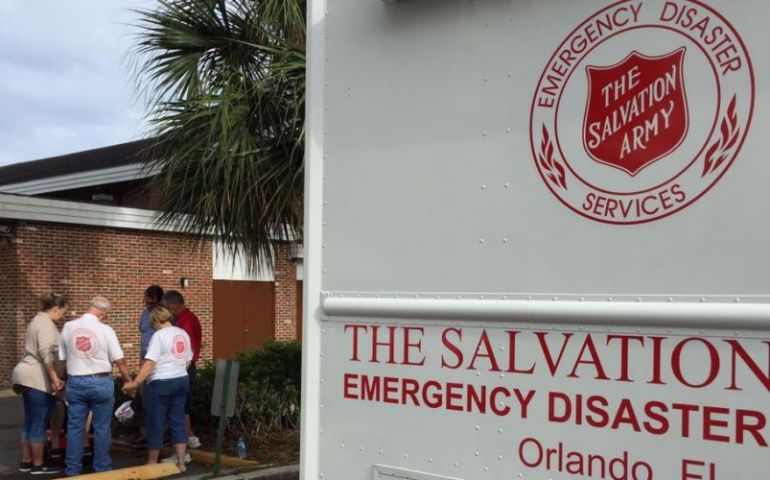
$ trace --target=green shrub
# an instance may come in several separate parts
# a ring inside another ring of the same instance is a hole
[[[213,391],[215,376],[215,368],[210,362],[204,366],[197,368],[197,375],[193,391],[190,415],[191,419],[194,423],[194,429],[196,433],[201,432],[203,433],[216,431],[218,418],[211,416],[211,400]]]
[[[240,374],[239,378],[240,382],[266,384],[277,389],[288,387],[296,388],[298,393],[301,383],[301,345],[296,342],[284,342],[268,341],[261,347],[248,350],[239,354],[237,359],[240,363]]]
[[[291,429],[298,427],[300,408],[301,365],[301,346],[296,342],[277,342],[271,341],[260,347],[240,353],[237,358],[240,363],[240,369],[234,416],[227,423],[228,432],[251,436],[255,436],[261,432]],[[210,364],[199,368],[193,397],[192,416],[195,422],[195,432],[212,433],[216,431],[218,419],[210,415],[211,401],[215,377],[215,367]]]

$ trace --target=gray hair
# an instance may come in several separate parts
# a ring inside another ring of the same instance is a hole
[[[185,301],[183,295],[179,291],[173,290],[169,290],[163,295],[162,302],[167,303],[171,303],[176,305],[185,306]]]
[[[106,313],[110,312],[112,307],[110,301],[106,298],[102,296],[97,296],[92,298],[90,305],[92,307],[102,311]]]

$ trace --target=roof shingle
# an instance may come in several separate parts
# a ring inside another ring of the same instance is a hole
[[[142,162],[152,141],[150,138],[111,146],[26,162],[0,167],[0,186],[71,174],[115,167]]]

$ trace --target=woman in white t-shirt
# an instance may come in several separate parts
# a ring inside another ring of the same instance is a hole
[[[123,387],[126,393],[134,393],[144,381],[148,382],[144,391],[146,398],[146,433],[148,444],[148,464],[157,463],[163,439],[163,430],[164,422],[168,424],[172,443],[176,451],[177,464],[182,472],[186,471],[185,462],[187,437],[185,427],[185,415],[184,411],[186,395],[189,385],[187,367],[193,356],[190,339],[187,333],[171,323],[172,315],[166,308],[157,307],[150,313],[150,321],[156,331],[151,338],[143,364],[134,381],[128,383]]]

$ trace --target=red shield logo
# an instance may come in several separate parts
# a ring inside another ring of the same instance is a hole
[[[587,66],[588,82],[588,96],[583,128],[583,143],[586,151],[594,160],[622,170],[633,176],[649,165],[673,152],[682,142],[688,132],[688,110],[682,70],[686,48],[682,47],[666,55],[655,57],[649,57],[634,51],[618,64],[607,66]]]
[[[182,358],[183,355],[186,349],[186,344],[184,336],[180,335],[176,335],[173,340],[171,354],[176,358]]]
[[[92,348],[91,339],[87,336],[77,336],[75,344],[77,349],[82,352],[89,352]]]

